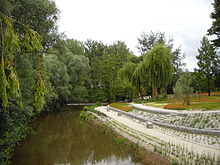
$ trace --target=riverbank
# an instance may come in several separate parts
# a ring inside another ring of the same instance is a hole
[[[123,152],[129,152],[130,155],[132,155],[132,159],[138,162],[140,162],[140,165],[171,165],[171,162],[167,159],[159,154],[145,149],[146,148],[139,144],[139,139],[137,139],[130,135],[125,132],[121,131],[119,128],[115,127],[113,123],[101,112],[93,110],[92,111],[88,110],[90,111],[85,111],[81,112],[80,116],[81,120],[86,121],[86,122],[94,127],[96,127],[105,135],[114,139],[119,148],[120,145]]]
[[[219,163],[220,153],[220,149],[212,147],[198,143],[188,140],[183,139],[177,136],[174,136],[165,132],[155,128],[155,127],[150,129],[146,128],[146,125],[138,121],[133,120],[127,117],[122,115],[118,115],[118,113],[110,110],[110,111],[105,107],[97,107],[96,110],[103,113],[107,116],[105,119],[102,118],[108,125],[115,129],[118,133],[132,141],[149,150],[156,152],[172,161],[172,162],[176,162],[184,164],[202,163],[211,164],[215,164]]]

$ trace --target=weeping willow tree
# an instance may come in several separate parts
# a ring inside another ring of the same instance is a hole
[[[0,106],[4,109],[6,109],[10,101],[17,100],[18,105],[22,108],[22,102],[20,86],[19,79],[17,75],[16,68],[16,56],[22,51],[29,51],[34,53],[30,53],[35,56],[36,65],[36,69],[35,71],[36,75],[35,82],[35,94],[34,105],[37,110],[41,110],[45,102],[44,97],[46,93],[46,89],[42,77],[40,63],[42,56],[39,52],[43,50],[41,43],[42,38],[37,32],[25,25],[1,13],[0,14]],[[13,25],[15,23],[20,25],[25,31],[24,35],[18,35],[15,30]]]
[[[172,78],[172,74],[174,70],[171,61],[171,53],[170,49],[165,46],[161,43],[158,43],[157,45],[153,47],[151,51],[148,52],[144,58],[143,63],[140,69],[145,71],[148,77],[148,82],[152,89],[152,98],[155,99],[158,93],[157,90],[159,88],[166,88],[169,83],[171,82]]]
[[[133,86],[135,86],[138,91],[138,92],[141,97],[141,99],[144,99],[144,96],[146,92],[146,86],[148,78],[147,67],[145,63],[142,62],[140,63],[139,64],[134,71],[133,75],[132,76],[132,82]]]
[[[133,74],[137,66],[138,65],[131,62],[127,62],[129,63],[124,64],[122,68],[118,71],[118,76],[122,82],[126,89],[126,92],[128,96],[130,99],[131,101],[133,97],[136,93],[136,89],[134,85],[133,87]]]

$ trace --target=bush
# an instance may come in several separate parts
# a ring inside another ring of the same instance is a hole
[[[86,106],[84,106],[83,109],[85,111],[89,111],[90,109],[90,107]]]

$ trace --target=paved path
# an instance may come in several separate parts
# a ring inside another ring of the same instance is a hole
[[[107,108],[103,106],[104,107],[99,107],[95,109],[105,114],[115,120],[133,129],[158,138],[163,141],[168,142],[174,143],[178,145],[183,145],[187,146],[188,150],[191,150],[201,154],[202,153],[209,153],[217,155],[215,156],[219,155],[220,157],[220,149],[216,149],[211,147],[206,146],[202,144],[196,143],[179,138],[180,137],[170,135],[155,129],[148,129],[142,124],[135,122],[132,120],[126,117],[117,115],[118,113],[111,110],[107,112]]]
[[[157,113],[162,113],[171,114],[182,115],[196,113],[220,113],[220,110],[210,111],[200,111],[202,110],[191,111],[187,110],[189,111],[183,110],[171,110],[160,108],[148,106],[142,104],[138,104],[130,103],[131,106],[137,109],[139,109],[145,111]]]

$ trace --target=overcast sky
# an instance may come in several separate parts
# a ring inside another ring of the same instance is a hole
[[[181,46],[182,50],[185,55],[185,59],[184,62],[187,63],[187,68],[192,71],[196,66],[197,61],[195,57],[202,38],[207,33],[207,29],[211,27],[211,21],[210,14],[213,10],[212,4],[214,0],[55,0],[57,6],[60,11],[59,32],[65,32],[67,37],[83,41],[90,39],[101,41],[106,44],[111,44],[117,40],[124,41],[131,50],[137,55],[140,55],[136,47],[137,43],[137,37],[139,37],[141,32],[150,33],[150,31],[157,32],[165,32],[168,37],[173,35],[175,47]]]

